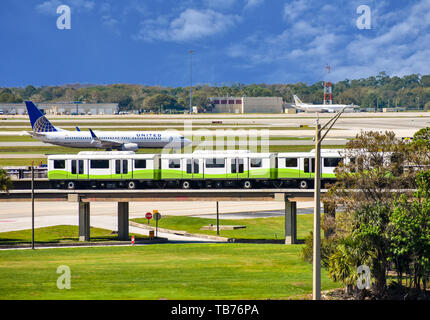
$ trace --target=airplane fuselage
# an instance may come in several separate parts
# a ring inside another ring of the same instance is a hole
[[[108,140],[119,142],[126,144],[136,144],[138,148],[162,148],[168,146],[168,147],[177,148],[184,147],[184,141],[180,135],[175,133],[167,133],[147,132],[143,131],[139,132],[133,131],[98,131],[97,136],[99,139]],[[89,132],[75,131],[59,131],[57,132],[48,132],[39,134],[33,137],[47,143],[66,147],[83,148],[104,148],[94,140]],[[186,139],[185,144],[189,144]]]
[[[353,109],[354,108],[349,105],[342,105],[338,104],[328,105],[330,104],[324,105],[318,105],[306,104],[302,104],[300,105],[296,105],[296,108],[306,111],[321,112],[325,111],[326,112],[336,112],[341,110],[346,107],[345,111],[352,111]]]

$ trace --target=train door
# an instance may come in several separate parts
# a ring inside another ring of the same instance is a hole
[[[203,177],[203,160],[201,159],[184,159],[186,171],[183,175],[183,179],[198,179]]]
[[[248,165],[249,165],[247,159],[243,158],[231,158],[231,177],[235,179],[248,178],[248,172],[249,174]]]
[[[113,171],[114,169],[113,178],[116,179],[125,179],[130,178],[129,169],[129,162],[127,159],[123,159],[123,160],[116,159],[115,161],[114,159],[114,166]]]
[[[314,177],[315,169],[315,158],[307,158],[307,157],[303,159],[304,161],[303,171],[304,173],[303,178],[312,178]]]
[[[244,169],[244,159],[238,158],[228,158],[228,161],[230,165],[230,173],[229,177],[233,179],[237,179],[240,178],[241,175],[243,175]]]
[[[88,179],[88,165],[87,161],[83,160],[71,160],[70,166],[71,164],[71,166],[69,174],[69,178],[72,179]]]
[[[183,174],[183,179],[193,179],[193,159],[182,159],[182,160],[185,164],[185,172]]]

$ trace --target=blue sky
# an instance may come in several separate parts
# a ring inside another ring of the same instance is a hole
[[[194,50],[193,59],[193,84],[228,85],[235,83],[288,83],[305,82],[310,84],[323,80],[336,81],[366,77],[385,71],[389,75],[430,74],[430,0],[400,1],[376,0],[335,0],[331,1],[305,0],[282,1],[278,0],[121,0],[29,0],[25,1],[3,0],[0,15],[0,87],[35,85],[60,85],[70,83],[108,84],[119,83],[171,86],[188,86],[190,82],[190,50]],[[71,10],[71,30],[57,29],[58,5],[68,5]],[[359,29],[356,21],[362,14],[356,11],[363,4],[371,9],[371,29]],[[328,64],[332,68],[329,74],[326,68]]]

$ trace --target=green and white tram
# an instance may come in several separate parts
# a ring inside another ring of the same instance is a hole
[[[253,153],[246,151],[209,151],[195,152],[191,154],[137,154],[127,151],[83,152],[71,155],[48,155],[48,177],[54,188],[66,188],[70,189],[81,188],[127,188],[131,189],[152,187],[163,188],[171,186],[185,189],[194,188],[210,188],[235,187],[248,189],[262,187],[299,187],[304,189],[312,187],[315,174],[315,157],[314,152],[286,153]],[[323,185],[328,182],[333,182],[335,178],[334,170],[338,164],[344,160],[340,150],[323,150],[322,155],[321,177]]]

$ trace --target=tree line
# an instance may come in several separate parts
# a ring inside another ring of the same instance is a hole
[[[190,87],[170,87],[124,84],[98,85],[77,85],[49,86],[36,87],[32,85],[24,87],[0,88],[0,103],[19,103],[25,100],[31,100],[37,103],[42,102],[74,102],[78,101],[84,103],[118,103],[120,110],[132,110],[160,112],[185,110],[189,108]],[[366,108],[376,108],[380,109],[389,107],[393,108],[400,107],[408,109],[425,110],[430,110],[430,75],[413,74],[402,77],[395,76],[391,77],[384,72],[380,72],[377,76],[351,80],[347,79],[333,84],[333,103],[352,104]],[[323,97],[323,82],[319,81],[311,85],[301,82],[293,84],[251,84],[247,85],[239,83],[218,86],[198,85],[192,87],[192,105],[197,107],[202,111],[210,111],[213,107],[209,98],[213,97],[236,96],[260,97],[265,96],[275,96],[282,97],[286,103],[293,103],[292,93],[298,95],[303,102],[318,104],[322,103]]]

